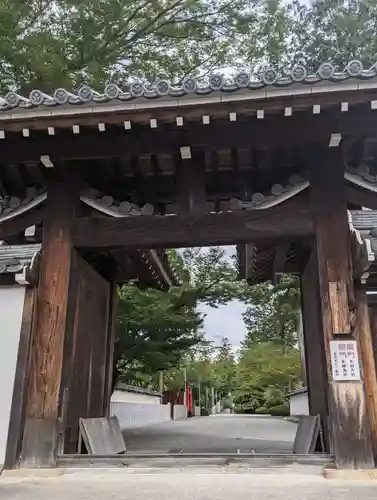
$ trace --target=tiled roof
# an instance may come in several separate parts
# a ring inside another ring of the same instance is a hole
[[[139,387],[129,385],[121,383],[117,383],[115,387],[115,390],[132,393],[136,393],[141,394],[159,397],[163,396],[162,395],[162,393],[157,392],[150,389],[147,389]]]
[[[112,101],[129,101],[140,98],[153,100],[162,97],[178,98],[190,95],[204,96],[215,92],[232,93],[241,89],[253,91],[269,87],[273,88],[288,87],[297,84],[315,85],[324,81],[328,81],[338,83],[353,78],[361,80],[369,80],[377,77],[377,64],[366,70],[360,61],[354,60],[349,62],[345,68],[340,69],[330,63],[323,63],[315,73],[308,71],[303,65],[297,65],[290,69],[282,70],[271,67],[257,73],[246,71],[235,72],[234,75],[226,77],[220,74],[213,74],[207,77],[188,77],[178,84],[172,82],[167,79],[161,79],[153,83],[147,82],[139,78],[131,79],[122,87],[112,83],[107,84],[101,93],[86,85],[82,86],[76,93],[60,87],[51,95],[45,93],[37,89],[33,90],[27,98],[13,91],[0,98],[0,110],[4,111],[16,108],[31,108],[39,106],[78,105],[87,103],[104,103]]]
[[[34,257],[41,249],[41,244],[13,245],[8,245],[2,244],[0,247],[0,274],[5,273],[16,273],[22,271],[25,266],[29,267]]]
[[[377,255],[377,210],[359,210],[357,211],[351,211],[351,217],[352,223],[355,229],[359,231],[362,238],[366,238],[370,240],[371,246],[372,251]]]

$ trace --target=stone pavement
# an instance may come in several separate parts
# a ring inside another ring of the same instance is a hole
[[[294,473],[289,471],[282,473],[273,470],[265,471],[255,471],[185,470],[178,471],[155,471],[117,470],[107,471],[97,470],[78,472],[57,477],[34,479],[17,479],[0,477],[0,500],[7,500],[178,500],[250,500],[374,500],[377,496],[377,481],[350,481],[328,480],[317,474]]]
[[[230,453],[245,452],[250,453],[291,452],[297,426],[280,418],[267,416],[237,415],[220,414],[215,416],[192,418],[180,421],[174,421],[136,429],[125,430],[123,433],[129,452],[155,452],[166,453],[170,452],[211,453]]]

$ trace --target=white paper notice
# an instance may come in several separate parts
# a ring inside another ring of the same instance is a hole
[[[330,341],[330,346],[332,369],[333,380],[338,381],[357,381],[361,380],[357,344],[355,340],[346,340],[342,341]]]

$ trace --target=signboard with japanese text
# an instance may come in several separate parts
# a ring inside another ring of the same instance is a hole
[[[333,381],[360,381],[361,379],[357,345],[356,341],[352,340],[346,340],[342,341],[330,341],[330,347]]]

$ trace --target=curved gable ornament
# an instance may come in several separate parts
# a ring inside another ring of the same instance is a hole
[[[347,171],[344,175],[345,179],[350,182],[357,186],[375,193],[377,193],[377,183],[373,183],[369,181],[363,176],[359,174]]]
[[[246,209],[247,210],[260,210],[272,208],[290,199],[303,191],[309,187],[309,180],[304,180],[298,176],[293,176],[289,179],[289,183],[286,187],[279,184],[273,185],[269,193],[265,194],[261,193],[253,193],[251,201],[244,201],[237,199],[230,200],[230,207],[233,211]]]
[[[93,191],[93,195],[84,194],[80,196],[80,200],[92,208],[111,217],[122,217],[144,215],[152,215],[154,212],[154,207],[148,203],[141,207],[126,201],[118,203],[113,201],[112,196],[102,196]],[[47,199],[47,192],[38,193],[33,188],[29,188],[26,198],[22,200],[14,197],[4,200],[0,206],[1,210],[0,217],[0,223],[17,217],[25,213],[42,204]]]
[[[99,191],[89,188],[84,191],[80,197],[81,201],[92,208],[106,215],[119,218],[132,216],[151,215],[154,213],[154,209],[153,205],[146,203],[141,207],[128,201],[123,201],[119,202],[114,200],[112,196],[103,195]]]
[[[47,192],[43,192],[45,193],[37,194],[33,199],[27,198],[22,201],[14,198],[10,198],[3,206],[5,207],[0,215],[0,223],[14,218],[27,212],[39,205],[45,201],[47,197]],[[13,204],[17,204],[17,206],[12,206],[12,199],[17,201]]]
[[[274,184],[268,193],[253,193],[251,201],[246,201],[234,198],[230,200],[230,210],[234,211],[241,210],[260,210],[272,208],[281,204],[307,189],[310,185],[309,181],[297,176],[292,176],[288,181],[288,185]],[[120,218],[134,216],[151,215],[155,212],[153,205],[147,203],[141,207],[127,201],[116,202],[111,196],[102,195],[99,191],[90,188],[83,191],[80,197],[82,202],[101,213],[111,217]],[[47,192],[38,192],[33,188],[28,188],[25,199],[21,200],[13,197],[3,201],[1,207],[0,219],[0,223],[12,219],[29,211],[43,203],[47,197]],[[361,168],[357,169],[346,166],[347,171],[343,174],[345,179],[355,185],[371,192],[377,193],[377,176],[370,175],[368,169]]]

